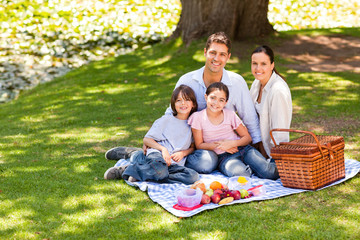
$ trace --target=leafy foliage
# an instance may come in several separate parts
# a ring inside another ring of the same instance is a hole
[[[76,67],[81,65],[87,60],[98,60],[105,56],[117,55],[123,52],[125,48],[135,48],[160,41],[171,34],[178,22],[181,11],[181,5],[179,0],[164,1],[160,0],[81,0],[77,1],[71,0],[16,0],[12,1],[2,0],[0,7],[0,44],[3,50],[0,55],[8,55],[21,53],[42,56],[50,56],[63,59],[76,58],[70,63]],[[271,0],[269,6],[269,19],[275,29],[279,30],[360,26],[360,6],[357,0],[338,1],[334,0]]]
[[[168,1],[154,0],[147,1],[143,0],[122,1],[118,0],[83,0],[79,1],[63,0],[39,0],[33,1],[27,0],[3,1],[0,8],[1,35],[0,44],[7,50],[5,55],[22,53],[41,56],[50,56],[67,59],[80,54],[80,59],[98,60],[97,55],[102,57],[123,52],[125,48],[133,48],[161,41],[165,37],[171,34],[179,18],[180,10],[179,2],[175,0]],[[81,66],[84,61],[73,61],[72,64],[76,67]]]
[[[360,4],[358,0],[270,0],[268,16],[270,22],[276,30],[282,31],[287,30],[292,30],[310,28],[324,28],[347,27],[353,27],[360,26]]]

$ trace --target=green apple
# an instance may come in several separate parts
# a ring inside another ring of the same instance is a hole
[[[244,189],[240,189],[241,198],[244,198],[249,196],[249,195],[248,191]]]
[[[204,193],[210,197],[213,195],[213,190],[211,189],[207,189],[206,193]]]

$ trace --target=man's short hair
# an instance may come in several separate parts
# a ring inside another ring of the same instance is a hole
[[[206,43],[206,50],[208,50],[210,46],[213,42],[218,43],[224,44],[226,45],[228,49],[228,53],[230,53],[231,49],[231,41],[229,37],[223,32],[218,32],[209,36]]]

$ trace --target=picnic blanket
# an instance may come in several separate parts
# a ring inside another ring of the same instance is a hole
[[[126,181],[129,185],[138,187],[141,191],[146,191],[151,199],[162,206],[167,211],[178,217],[190,217],[203,211],[229,205],[249,202],[254,201],[259,201],[277,198],[302,192],[309,191],[309,190],[289,188],[283,186],[280,179],[276,180],[262,179],[252,176],[251,181],[253,186],[260,185],[264,185],[266,189],[266,195],[255,196],[245,199],[236,200],[230,203],[224,205],[220,205],[212,203],[204,205],[198,208],[188,211],[178,210],[173,207],[177,204],[177,200],[174,195],[175,191],[181,188],[188,188],[188,185],[178,183],[176,184],[162,184],[151,182],[133,182],[133,183]],[[360,170],[360,162],[352,159],[345,159],[345,170],[346,174],[345,178],[335,182],[318,190],[320,190],[343,182],[357,175]],[[200,174],[200,179],[208,186],[212,181],[216,180],[227,184],[229,178],[217,171],[216,171],[211,174]],[[128,164],[127,160],[121,159],[114,166],[120,166]]]

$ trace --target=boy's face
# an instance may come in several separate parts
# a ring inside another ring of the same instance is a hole
[[[178,114],[178,117],[185,117],[185,120],[189,115],[194,106],[193,102],[189,99],[184,98],[184,96],[180,93],[175,102],[175,108]]]
[[[206,47],[204,50],[204,55],[206,59],[205,66],[205,71],[209,71],[213,73],[222,73],[222,71],[225,66],[231,55],[232,54],[228,53],[228,49],[226,45],[221,43],[217,43],[213,42],[206,51]]]

